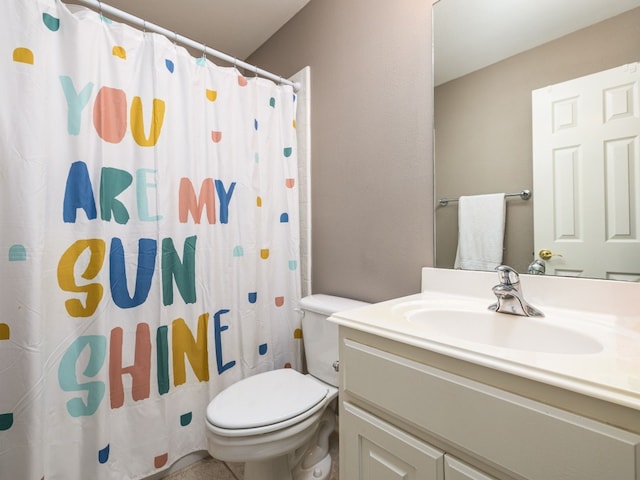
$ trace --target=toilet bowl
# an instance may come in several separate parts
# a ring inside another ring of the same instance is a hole
[[[245,463],[244,480],[328,480],[331,469],[331,457],[329,451],[329,437],[336,425],[335,400],[338,394],[338,376],[337,372],[338,348],[337,326],[327,321],[328,316],[336,311],[363,306],[367,303],[325,295],[312,295],[301,300],[303,337],[309,374],[304,374],[292,369],[280,369],[258,374],[241,380],[227,388],[214,397],[207,408],[206,421],[208,451],[213,457],[223,461]]]
[[[215,457],[224,461],[245,462],[245,480],[257,479],[268,480],[274,479],[285,480],[327,479],[330,472],[330,458],[326,470],[314,464],[301,469],[305,454],[312,455],[314,449],[305,448],[321,433],[326,434],[327,440],[335,425],[335,411],[326,407],[338,394],[337,388],[323,383],[309,375],[304,375],[292,369],[280,369],[256,375],[243,380],[233,385],[214,398],[207,408],[207,426],[208,450]],[[291,470],[297,467],[296,477]],[[328,447],[323,456],[328,456]]]

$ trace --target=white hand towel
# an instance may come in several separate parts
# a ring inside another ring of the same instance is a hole
[[[458,218],[459,233],[457,253],[454,268],[470,270],[493,270],[502,263],[505,220],[505,193],[468,196],[459,197]]]

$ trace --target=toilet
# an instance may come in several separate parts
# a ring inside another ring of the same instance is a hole
[[[368,305],[364,302],[316,293],[301,299],[303,337],[308,374],[303,374],[293,369],[285,368],[258,374],[239,381],[217,394],[207,407],[206,418],[208,452],[215,458],[226,462],[245,462],[244,480],[325,480],[329,478],[331,467],[331,457],[329,453],[329,437],[335,428],[336,415],[334,399],[338,396],[338,326],[326,320],[334,312]]]

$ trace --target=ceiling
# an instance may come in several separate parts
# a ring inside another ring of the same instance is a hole
[[[437,85],[497,62],[608,18],[640,6],[640,0],[441,0],[434,6],[434,30],[435,84]]]
[[[306,5],[311,0],[134,0],[105,0],[103,3],[121,10],[202,44],[241,60],[245,59],[259,47]],[[68,3],[83,4],[82,0],[69,0]]]
[[[639,0],[440,0],[434,6],[435,84],[437,85],[484,67],[610,17],[640,6]],[[107,4],[243,61],[248,57],[307,4],[311,0],[105,0]],[[83,3],[83,0],[68,0],[68,3]]]

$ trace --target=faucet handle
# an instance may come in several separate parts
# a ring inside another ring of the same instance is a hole
[[[495,268],[498,273],[499,279],[501,284],[508,285],[513,285],[519,283],[519,275],[517,271],[511,267],[505,265],[501,265]]]

